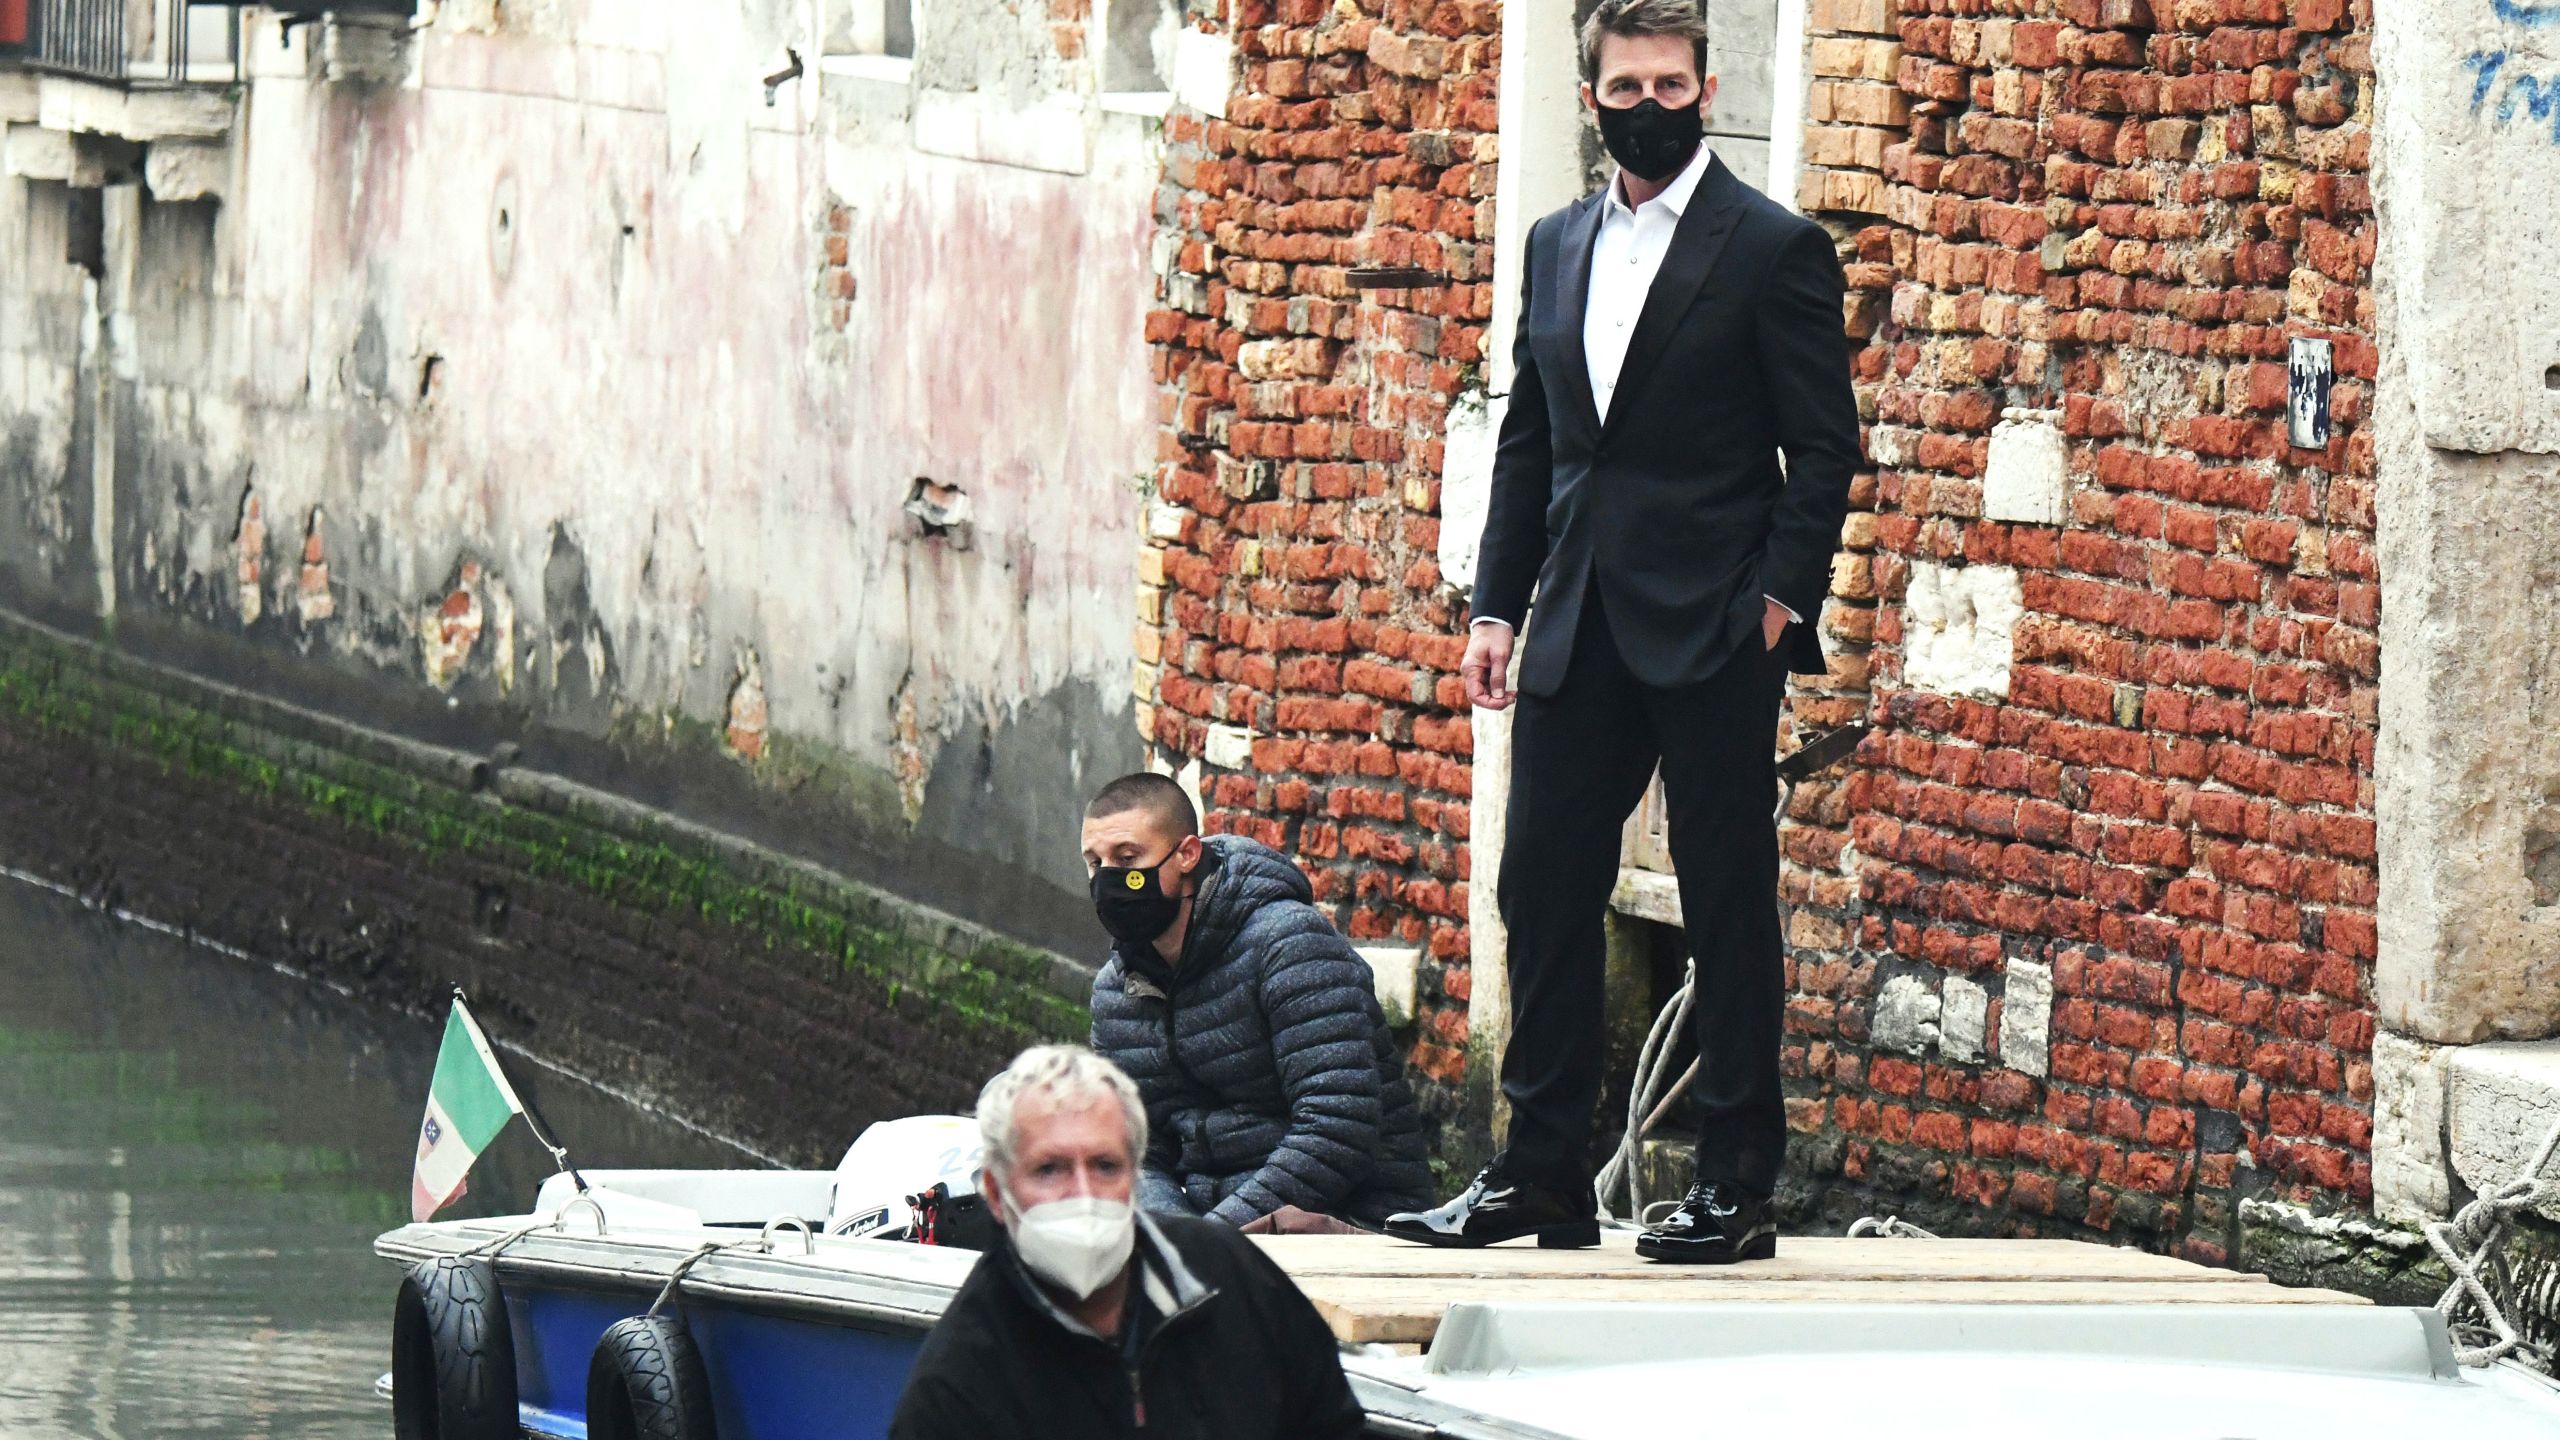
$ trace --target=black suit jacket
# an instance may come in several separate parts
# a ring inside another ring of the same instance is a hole
[[[1843,325],[1844,278],[1829,234],[1759,194],[1712,157],[1642,307],[1605,426],[1595,406],[1582,337],[1592,257],[1605,199],[1598,193],[1541,219],[1530,232],[1513,386],[1500,434],[1472,614],[1524,626],[1536,585],[1537,624],[1526,626],[1519,687],[1530,695],[1552,695],[1564,680],[1584,598],[1596,585],[1626,665],[1643,682],[1665,688],[1706,679],[1745,642],[1758,645],[1764,593],[1804,616],[1779,641],[1789,669],[1807,674],[1825,669],[1818,624],[1861,442]]]

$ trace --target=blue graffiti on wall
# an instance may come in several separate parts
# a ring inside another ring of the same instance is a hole
[[[2560,24],[2560,0],[2492,0],[2493,11],[2499,19],[2514,24],[2547,26]]]
[[[2498,125],[2510,124],[2521,113],[2532,123],[2546,127],[2554,144],[2560,144],[2560,77],[2544,78],[2509,67],[2509,51],[2477,51],[2466,57],[2463,65],[2474,73],[2471,113],[2475,119],[2488,115]],[[2489,106],[2493,94],[2498,98],[2493,111]],[[2500,80],[2507,82],[2501,92]]]

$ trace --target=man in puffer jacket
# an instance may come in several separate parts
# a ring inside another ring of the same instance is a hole
[[[1152,1131],[1137,1191],[1140,1207],[1155,1213],[1201,1215],[1241,1227],[1289,1207],[1367,1225],[1428,1202],[1430,1185],[1418,1110],[1375,996],[1370,968],[1315,906],[1308,878],[1285,856],[1243,836],[1200,836],[1196,811],[1180,787],[1161,775],[1137,774],[1114,781],[1091,801],[1082,833],[1098,913],[1116,945],[1093,988],[1091,1046],[1133,1077],[1143,1098]]]

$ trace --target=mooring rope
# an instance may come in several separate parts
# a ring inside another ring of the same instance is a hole
[[[1896,1216],[1875,1217],[1870,1215],[1853,1222],[1846,1234],[1851,1238],[1873,1237],[1934,1240],[1942,1238],[1935,1233],[1905,1221]]]
[[[2560,1121],[2555,1121],[2519,1174],[2501,1186],[2480,1195],[2447,1220],[2430,1222],[2424,1227],[2426,1240],[2454,1277],[2435,1308],[2446,1317],[2460,1363],[2478,1368],[2522,1353],[2548,1371],[2554,1360],[2548,1348],[2526,1340],[2506,1314],[2492,1284],[2506,1284],[2504,1273],[2496,1268],[2497,1252],[2516,1216],[2560,1201],[2560,1182],[2545,1176],[2556,1151],[2560,1151]]]
[[[648,1317],[655,1318],[674,1294],[682,1281],[696,1265],[713,1254],[751,1242],[739,1241],[705,1242],[676,1264],[658,1295],[644,1314]]]
[[[1696,963],[1693,944],[1680,987],[1657,1015],[1640,1050],[1630,1095],[1626,1126],[1619,1146],[1594,1181],[1593,1192],[1602,1223],[1621,1228],[1652,1224],[1642,1193],[1640,1154],[1643,1142],[1695,1080],[1699,1068],[1696,1059],[1674,1080],[1667,1074],[1668,1066],[1695,1004]],[[1797,782],[1782,775],[1777,803],[1772,813],[1773,826],[1783,822]],[[1790,910],[1781,895],[1776,901],[1780,937],[1784,946]],[[1611,1201],[1623,1188],[1627,1201],[1626,1220],[1618,1218]]]
[[[1627,1198],[1627,1215],[1639,1223],[1645,1218],[1638,1158],[1643,1139],[1695,1076],[1695,1063],[1672,1085],[1667,1064],[1691,1013],[1695,995],[1695,959],[1691,959],[1677,992],[1656,1017],[1640,1052],[1631,1091],[1625,1135],[1615,1153],[1594,1182],[1594,1195],[1601,1216],[1614,1219],[1610,1198],[1623,1187]]]

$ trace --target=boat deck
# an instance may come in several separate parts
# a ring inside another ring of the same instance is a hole
[[[1278,1236],[1257,1240],[1308,1294],[1342,1342],[1420,1344],[1430,1341],[1450,1305],[1468,1302],[1781,1302],[1849,1304],[2366,1305],[2362,1298],[2336,1291],[2281,1287],[2262,1277],[2134,1250],[2066,1240],[2004,1239],[1784,1238],[1774,1260],[1721,1267],[1661,1265],[1637,1257],[1631,1232],[1609,1231],[1595,1250],[1542,1250],[1525,1243],[1473,1250],[1437,1249],[1369,1236]]]

